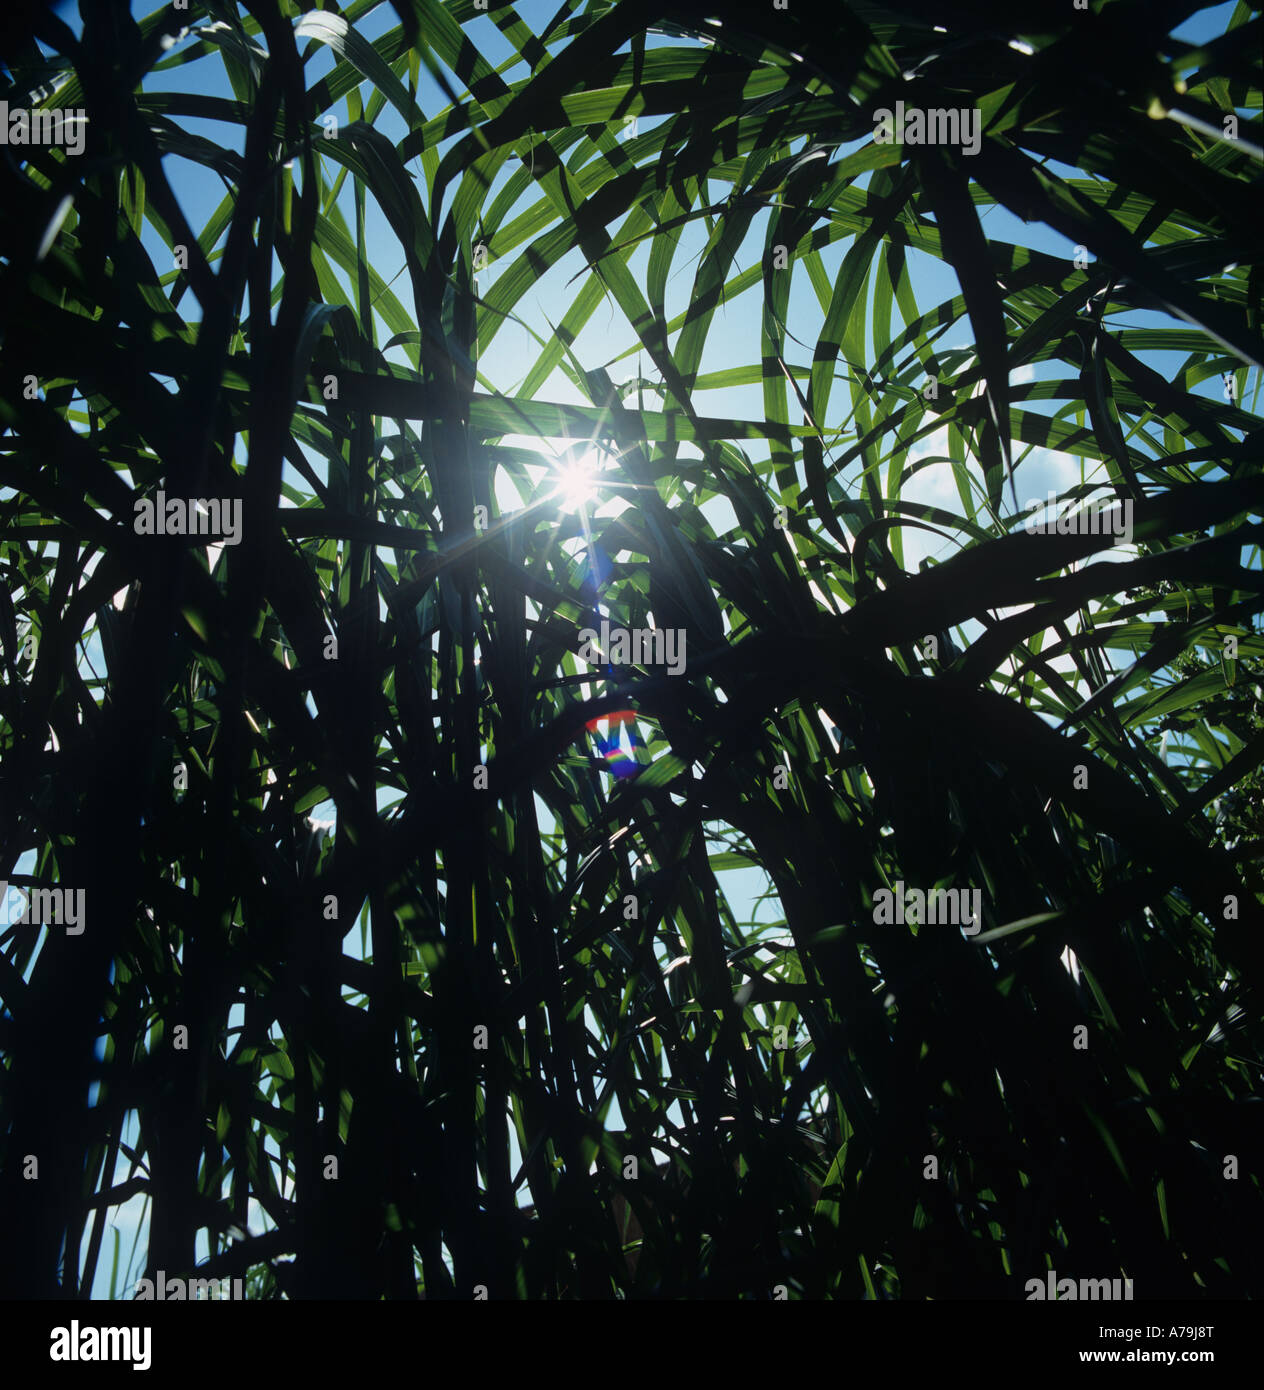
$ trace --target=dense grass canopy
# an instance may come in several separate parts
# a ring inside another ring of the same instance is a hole
[[[3,33],[9,139],[0,156],[0,872],[11,887],[0,929],[0,1219],[10,1295],[131,1296],[139,1277],[249,1276],[252,1297],[1020,1298],[1033,1277],[1133,1278],[1136,1298],[1264,1294],[1261,719],[1261,20],[1258,6],[1167,0],[938,4],[451,0],[196,0],[137,19],[121,0],[93,0],[77,19],[25,6]],[[917,894],[980,906],[965,925],[907,909]],[[41,144],[16,140],[15,113],[69,113]],[[601,626],[659,636],[617,658]]]

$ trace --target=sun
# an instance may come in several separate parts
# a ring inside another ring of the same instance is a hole
[[[554,477],[556,485],[553,495],[566,511],[577,511],[596,498],[598,493],[597,478],[599,462],[596,454],[590,452],[572,456],[568,459],[559,461]]]

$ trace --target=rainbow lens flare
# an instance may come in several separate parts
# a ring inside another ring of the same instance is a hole
[[[607,771],[617,779],[625,779],[637,775],[642,765],[636,756],[637,751],[645,746],[636,727],[636,712],[630,709],[609,712],[586,722],[586,727],[593,735],[599,754],[605,759]],[[627,747],[623,746],[625,733],[627,738]],[[599,728],[603,724],[607,727],[604,732]]]

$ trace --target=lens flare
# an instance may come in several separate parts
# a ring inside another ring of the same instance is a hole
[[[573,458],[561,464],[555,473],[557,485],[553,494],[567,511],[577,511],[596,498],[598,490],[597,483],[598,460],[594,454],[585,454]]]
[[[641,770],[641,765],[636,756],[636,751],[645,746],[636,728],[636,711],[629,709],[611,712],[586,722],[586,727],[593,735],[599,752],[606,760],[606,771],[617,779],[631,777]],[[608,725],[606,733],[599,730],[598,725]],[[622,741],[626,732],[627,746]]]

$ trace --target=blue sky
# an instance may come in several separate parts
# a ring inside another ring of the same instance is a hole
[[[542,278],[518,308],[528,326],[506,323],[480,357],[479,370],[498,390],[513,393],[540,352],[530,330],[546,339],[572,297],[586,266],[578,251],[568,254]],[[758,360],[762,293],[758,285],[719,309],[700,367],[704,374]],[[605,365],[617,381],[638,374],[635,333],[612,301],[599,306],[573,346],[574,355],[587,365]],[[221,181],[199,166],[169,155],[164,166],[192,226],[201,227],[225,195]],[[1082,481],[1079,460],[1037,449],[1016,471],[1019,503]],[[804,276],[798,275],[790,298],[789,360],[809,363],[823,316]],[[205,60],[151,74],[145,89],[233,96],[222,66]],[[666,310],[671,317],[689,305],[697,262],[705,247],[705,231],[696,221],[684,228],[667,287]],[[1070,255],[1071,244],[1039,224],[1025,224],[996,206],[983,213],[988,236],[1056,254]],[[739,920],[777,921],[782,915],[774,899],[755,902],[766,886],[762,873],[735,869],[720,876]],[[367,236],[373,266],[408,305],[403,255],[376,207],[370,204]],[[923,311],[960,292],[951,269],[913,250],[908,257],[915,296]],[[698,398],[703,414],[760,420],[764,414],[762,387],[756,385],[709,391]],[[956,486],[947,463],[925,467],[903,495],[908,499],[960,509]],[[130,1289],[143,1261],[147,1217],[139,1197],[115,1212],[124,1264],[138,1234],[136,1262],[121,1287]],[[510,56],[510,47],[491,19],[480,14],[463,27],[494,66]],[[904,562],[912,570],[926,557],[941,559],[953,551],[955,538],[939,541],[919,529],[906,532]],[[1227,3],[1203,12],[1177,34],[1195,41],[1220,32],[1234,6]],[[764,255],[766,215],[756,219],[736,258],[735,269],[759,263]],[[241,149],[240,130],[213,121],[181,120],[188,129],[219,144]],[[562,403],[587,404],[563,374],[556,371],[537,395]],[[537,34],[557,9],[549,0],[523,0],[516,10]],[[428,119],[448,104],[436,84],[423,71],[417,101]],[[703,509],[718,534],[736,525],[729,503],[716,497]],[[330,49],[318,44],[307,63],[308,84],[331,70],[336,60]],[[383,5],[359,31],[371,41],[396,24],[395,12]],[[1178,354],[1138,354],[1165,377],[1172,378],[1183,363]],[[108,1297],[112,1235],[108,1235],[92,1296]],[[503,512],[522,506],[508,476],[500,474],[496,496]],[[170,254],[151,227],[143,240],[160,269],[170,265]],[[393,140],[405,135],[403,119],[389,107],[376,124]],[[831,282],[851,241],[840,240],[822,253]],[[1140,313],[1113,320],[1115,327],[1171,324],[1163,315]],[[1061,375],[1061,369],[1043,364],[1014,373],[1014,383]],[[941,348],[970,347],[968,323],[961,323],[941,343]],[[914,451],[913,459],[944,452],[943,440],[932,435]],[[648,244],[631,258],[632,273],[645,284]],[[479,279],[484,294],[510,261],[492,263]],[[601,515],[612,515],[628,504],[608,497],[596,503]],[[837,385],[831,404],[835,412],[850,399],[844,384]],[[328,801],[311,814],[332,823],[337,810]],[[99,642],[90,642],[86,658],[102,670]],[[349,222],[355,224],[348,184],[340,201]],[[348,933],[347,951],[361,954],[361,932]],[[649,46],[680,45],[684,40],[651,35]],[[264,1229],[263,1215],[252,1202],[251,1231]],[[15,868],[20,874],[33,872],[34,854],[27,854]],[[1213,379],[1197,389],[1219,400],[1219,382]],[[759,463],[768,453],[750,440],[746,452]],[[287,483],[304,490],[302,479],[287,466]],[[345,100],[334,111],[340,121],[351,119]],[[616,1106],[608,1121],[611,1129],[623,1126]],[[153,7],[144,2],[132,6],[138,19]],[[195,318],[194,301],[186,297],[181,311]],[[969,641],[980,629],[976,623],[957,637]],[[651,123],[643,120],[625,139],[644,133]],[[492,187],[497,192],[515,166],[511,164]],[[315,455],[308,455],[321,477],[325,467]],[[128,1144],[137,1137],[134,1122],[123,1138]],[[1052,415],[1056,401],[1034,405]],[[76,15],[64,14],[73,29],[81,28]],[[395,794],[382,792],[378,804],[389,804]],[[187,39],[168,55],[173,58],[189,45]],[[718,201],[728,190],[713,184]],[[1058,661],[1059,668],[1071,672],[1070,660]],[[122,1162],[114,1180],[127,1176]],[[15,894],[6,916],[16,913]],[[687,445],[681,455],[698,456]],[[404,364],[401,349],[391,355]],[[551,820],[541,806],[544,827]],[[505,74],[511,82],[524,72]]]

